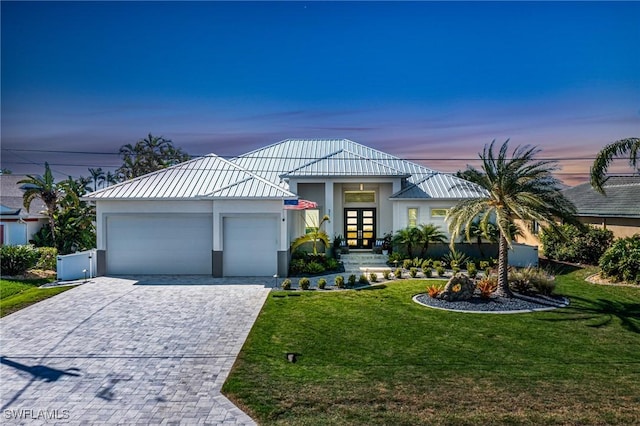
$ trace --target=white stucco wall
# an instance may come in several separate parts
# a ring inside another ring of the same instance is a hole
[[[431,213],[431,209],[447,209],[457,204],[458,200],[402,200],[394,202],[393,211],[394,209],[394,222],[393,227],[395,232],[408,226],[408,208],[418,208],[418,224],[426,224],[430,223],[440,227],[445,234],[449,235],[447,224],[443,217],[433,217]]]

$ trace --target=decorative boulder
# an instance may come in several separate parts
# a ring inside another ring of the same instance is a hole
[[[457,301],[467,300],[471,299],[474,293],[475,287],[475,282],[463,273],[457,273],[450,279],[442,291],[438,296],[439,299],[452,302]]]

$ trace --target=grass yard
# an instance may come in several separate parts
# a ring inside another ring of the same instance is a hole
[[[39,286],[52,281],[51,279],[5,280],[7,279],[0,279],[0,317],[4,316],[24,308],[28,306],[72,288],[71,286],[57,287],[42,289],[38,288]]]
[[[363,291],[308,291],[297,297],[276,297],[287,293],[281,292],[270,295],[223,389],[226,395],[261,424],[296,425],[341,424],[345,425],[488,424],[560,424],[565,425],[640,424],[640,288],[601,286],[583,281],[590,271],[579,269],[559,275],[556,292],[570,297],[571,307],[550,312],[502,315],[458,313],[435,310],[411,302],[413,294],[425,291],[425,281],[403,280]],[[286,351],[300,354],[295,364],[284,359]]]

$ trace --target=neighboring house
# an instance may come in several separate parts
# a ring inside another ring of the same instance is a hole
[[[422,223],[434,223],[446,230],[444,219],[447,209],[462,199],[482,195],[473,185],[452,175],[439,172],[345,139],[325,140],[286,140],[226,161],[213,154],[103,189],[87,195],[85,199],[96,202],[98,263],[99,274],[211,274],[215,276],[254,276],[287,275],[290,242],[318,223],[325,213],[332,219],[324,227],[329,236],[343,235],[351,248],[367,250],[386,233]],[[316,202],[317,208],[297,211],[285,209],[285,204],[298,199]]]
[[[0,174],[0,245],[21,245],[28,244],[32,239],[34,234],[38,232],[42,226],[48,223],[48,219],[45,213],[46,207],[40,199],[36,199],[32,202],[28,212],[23,205],[24,184],[18,184],[19,181],[28,177],[24,175]]]
[[[621,238],[640,233],[640,176],[609,176],[603,187],[605,191],[604,195],[594,190],[590,183],[585,183],[565,189],[561,192],[576,206],[578,220],[582,223],[611,230],[615,238]],[[518,241],[533,245],[541,245],[538,235],[538,226],[534,224],[525,228],[525,236]]]
[[[640,176],[609,176],[603,187],[605,194],[601,194],[594,190],[588,182],[563,190],[564,195],[577,207],[577,216],[580,222],[611,230],[616,238],[631,236],[640,232]]]

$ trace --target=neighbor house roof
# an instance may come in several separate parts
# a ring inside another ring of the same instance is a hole
[[[347,139],[288,139],[234,158],[230,160],[288,190],[287,178],[313,177],[354,176],[374,177],[389,176],[406,178],[403,189],[391,197],[395,199],[462,198],[482,196],[483,192],[473,185],[453,175],[436,171],[423,166],[365,146]]]
[[[6,215],[19,215],[22,211],[32,217],[47,217],[44,213],[46,206],[41,200],[37,198],[32,201],[28,212],[23,205],[23,197],[25,184],[19,184],[18,182],[29,177],[26,175],[0,174],[0,203],[2,210],[1,214]]]
[[[563,190],[563,194],[576,206],[578,216],[614,217],[633,218],[640,218],[640,176],[609,176],[606,181],[603,187],[605,191],[604,195],[599,193],[593,189],[590,183],[585,183]]]
[[[88,200],[107,199],[182,199],[205,198],[295,198],[296,195],[235,164],[215,155],[212,154],[195,159],[99,190],[83,197]]]

